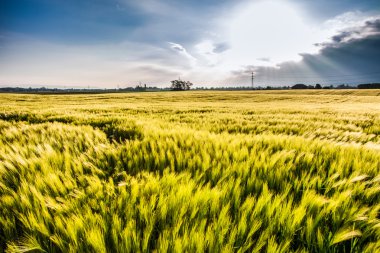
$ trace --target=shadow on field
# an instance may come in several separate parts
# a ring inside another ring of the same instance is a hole
[[[100,118],[78,118],[71,116],[51,116],[39,115],[27,113],[0,113],[0,120],[11,122],[26,122],[30,124],[37,124],[49,122],[56,122],[80,126],[90,126],[96,129],[100,130],[106,134],[107,138],[110,142],[114,141],[120,143],[128,140],[143,139],[143,134],[142,127],[138,125],[133,121],[125,121],[120,119]]]

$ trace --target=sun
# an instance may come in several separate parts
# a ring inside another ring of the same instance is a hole
[[[312,53],[317,52],[318,48],[313,45],[322,39],[321,33],[310,21],[305,15],[301,8],[294,4],[287,1],[272,1],[261,1],[250,3],[246,3],[237,7],[222,21],[224,32],[231,49],[225,55],[226,59],[232,64],[247,65],[274,66],[279,63],[289,61],[297,61],[302,59],[299,53]]]

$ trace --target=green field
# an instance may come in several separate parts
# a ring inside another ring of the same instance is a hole
[[[0,94],[0,251],[11,252],[311,252],[380,252],[380,90],[314,90],[308,91],[203,91],[111,94],[61,95]]]

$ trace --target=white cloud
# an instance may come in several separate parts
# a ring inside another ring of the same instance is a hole
[[[212,67],[219,63],[220,59],[219,53],[215,52],[216,47],[214,43],[210,40],[204,40],[194,46],[194,50],[201,60],[201,66],[204,67]]]
[[[361,11],[350,11],[337,16],[324,22],[322,25],[323,29],[328,30],[332,33],[335,34],[340,31],[345,30],[356,27],[359,27],[365,24],[365,22],[379,18],[380,18],[380,15],[378,14],[359,12]]]
[[[177,43],[172,42],[168,42],[168,45],[169,43],[171,49],[181,56],[187,60],[191,67],[193,67],[196,65],[197,59],[193,56],[181,45]],[[178,64],[179,65],[187,65],[186,62],[181,62],[182,59],[179,59]]]

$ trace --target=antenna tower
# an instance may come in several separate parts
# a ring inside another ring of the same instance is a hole
[[[253,90],[254,88],[254,72],[251,72],[251,86]]]

